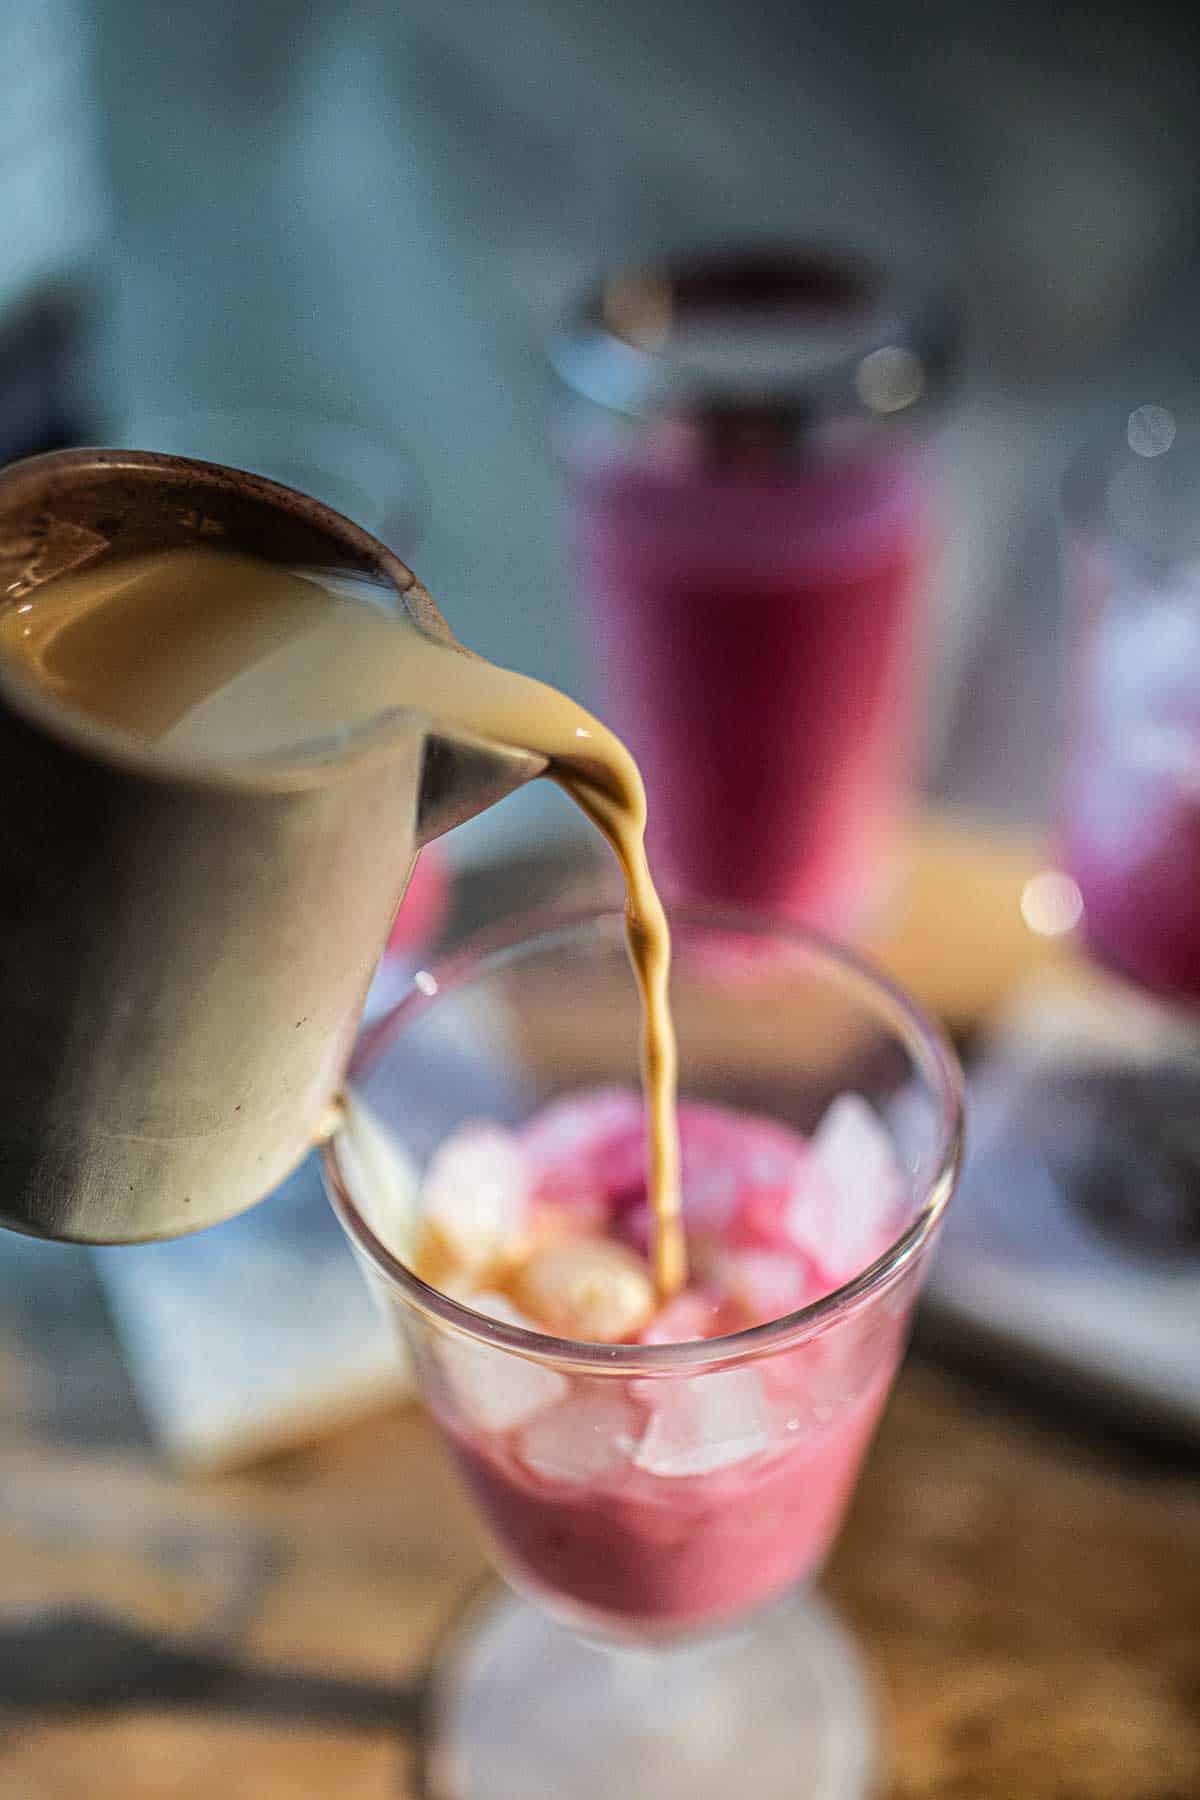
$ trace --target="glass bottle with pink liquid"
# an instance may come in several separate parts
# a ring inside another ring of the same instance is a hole
[[[554,345],[555,363],[576,396],[567,445],[579,582],[599,668],[602,708],[637,756],[649,791],[651,856],[658,880],[675,896],[763,906],[844,934],[862,924],[885,892],[913,775],[922,613],[934,550],[938,484],[928,425],[946,386],[956,341],[953,312],[940,298],[904,292],[870,263],[811,251],[763,249],[678,259],[616,275],[587,296]]]

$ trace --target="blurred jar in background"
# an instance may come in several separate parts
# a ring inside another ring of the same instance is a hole
[[[1084,449],[1068,475],[1064,493],[1066,575],[1076,627],[1067,681],[1068,741],[1061,815],[1061,856],[1077,887],[1087,948],[1099,962],[1154,994],[1176,1002],[1200,1003],[1200,429],[1182,425],[1169,408],[1147,404],[1130,413],[1119,432]]]
[[[933,551],[938,482],[928,423],[945,388],[955,345],[954,316],[943,301],[904,296],[870,264],[819,252],[761,249],[680,259],[616,275],[586,298],[554,344],[554,362],[575,396],[567,437],[579,582],[599,664],[601,709],[639,757],[649,793],[651,854],[659,881],[674,895],[770,907],[846,936],[866,921],[884,896],[913,778],[921,616]]]

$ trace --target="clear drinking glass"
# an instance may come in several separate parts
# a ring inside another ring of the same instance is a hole
[[[783,1319],[716,1340],[648,1346],[566,1342],[489,1318],[426,1285],[405,1266],[418,1204],[415,1174],[441,1137],[481,1111],[515,1124],[554,1097],[595,1085],[636,1084],[639,1010],[619,911],[547,919],[493,937],[418,978],[413,996],[365,1034],[350,1072],[350,1093],[366,1101],[383,1140],[342,1129],[324,1152],[331,1201],[411,1357],[421,1392],[488,1526],[496,1562],[520,1597],[494,1604],[459,1635],[434,1672],[430,1752],[431,1790],[443,1800],[573,1800],[613,1794],[705,1800],[744,1790],[763,1800],[868,1794],[876,1761],[871,1709],[854,1646],[813,1589],[894,1376],[920,1280],[957,1175],[962,1121],[959,1068],[939,1030],[860,960],[799,930],[739,914],[674,913],[674,996],[684,1096],[750,1110],[810,1133],[838,1094],[860,1093],[885,1123],[903,1178],[903,1220],[885,1253],[832,1294]],[[705,1422],[676,1463],[650,1468],[636,1458],[648,1422],[682,1398]]]
[[[1167,407],[1142,406],[1129,415],[1121,430],[1086,447],[1065,483],[1066,572],[1076,630],[1067,686],[1068,743],[1061,811],[1061,848],[1064,865],[1077,884],[1087,945],[1094,958],[1153,994],[1193,1007],[1200,1003],[1200,428],[1182,423]]]

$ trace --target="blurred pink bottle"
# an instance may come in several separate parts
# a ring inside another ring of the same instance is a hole
[[[611,408],[583,419],[569,446],[581,588],[600,667],[601,709],[639,757],[649,792],[651,855],[658,880],[674,895],[775,908],[839,933],[853,932],[879,901],[893,861],[914,773],[920,623],[933,543],[937,488],[933,456],[913,423],[944,379],[954,336],[944,311],[900,307],[882,277],[858,264],[798,254],[758,254],[671,265],[615,279],[589,301],[559,347],[559,367],[579,392]]]

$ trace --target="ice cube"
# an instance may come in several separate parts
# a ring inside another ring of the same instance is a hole
[[[703,1290],[692,1289],[679,1295],[664,1307],[642,1332],[640,1341],[646,1344],[670,1344],[707,1339],[720,1335],[725,1328],[722,1321],[722,1301],[718,1296]],[[643,1385],[652,1397],[659,1384],[648,1380]]]
[[[632,1089],[603,1088],[563,1098],[543,1108],[525,1127],[521,1135],[522,1147],[534,1168],[578,1171],[583,1164],[589,1174],[612,1142],[640,1133],[644,1118],[643,1101]]]
[[[808,1258],[800,1254],[763,1249],[742,1249],[723,1253],[715,1258],[708,1277],[718,1291],[726,1295],[739,1315],[741,1326],[755,1325],[777,1319],[798,1310],[821,1291],[821,1285]]]
[[[435,1237],[450,1262],[465,1270],[482,1270],[517,1247],[528,1223],[530,1181],[525,1157],[515,1137],[496,1125],[467,1125],[442,1144],[425,1171],[423,1221],[427,1231]]]
[[[811,1139],[811,1153],[784,1218],[790,1240],[806,1252],[835,1284],[849,1280],[882,1253],[894,1233],[901,1192],[901,1177],[889,1135],[868,1103],[858,1094],[845,1093],[832,1102]]]
[[[610,1208],[606,1197],[596,1184],[568,1172],[552,1170],[541,1175],[536,1181],[532,1196],[532,1237],[535,1242],[559,1241],[565,1237],[606,1236],[610,1223]]]
[[[736,1209],[725,1234],[730,1245],[745,1249],[786,1250],[793,1248],[786,1224],[787,1213],[806,1165],[797,1162],[788,1178],[769,1182],[747,1181],[740,1189]]]
[[[770,1195],[788,1195],[808,1154],[807,1144],[786,1126],[773,1120],[713,1105],[692,1102],[680,1109],[684,1205],[690,1233],[729,1240],[740,1235],[750,1242],[759,1234],[741,1230],[754,1204],[752,1196],[764,1195],[763,1207],[770,1211]],[[780,1197],[766,1226],[774,1225],[783,1201]]]
[[[539,1416],[521,1432],[516,1445],[518,1457],[531,1472],[548,1481],[579,1484],[597,1481],[614,1473],[629,1461],[638,1436],[639,1416],[621,1391],[597,1388],[595,1392],[573,1395]]]
[[[483,1430],[494,1432],[510,1431],[565,1397],[570,1387],[565,1377],[556,1370],[495,1345],[449,1334],[438,1346],[443,1368],[458,1404],[471,1422]],[[534,1331],[538,1328],[502,1294],[485,1290],[472,1295],[465,1304],[489,1317]]]
[[[633,1458],[638,1467],[661,1478],[683,1478],[699,1476],[730,1467],[759,1454],[769,1448],[771,1416],[760,1378],[753,1368],[714,1371],[680,1381],[644,1382],[643,1388],[660,1390],[648,1396],[653,1412]]]
[[[533,1331],[538,1329],[535,1323],[515,1306],[509,1296],[497,1290],[482,1288],[464,1296],[463,1303],[487,1317]]]
[[[419,1184],[415,1165],[399,1142],[386,1129],[375,1112],[361,1096],[351,1091],[345,1095],[342,1127],[336,1143],[337,1162],[348,1191],[373,1232],[387,1248],[404,1261],[412,1256]]]
[[[744,1111],[715,1103],[689,1100],[682,1103],[679,1110],[681,1139],[685,1157],[694,1157],[698,1163],[703,1160],[727,1159],[732,1154],[742,1166],[748,1166],[751,1158],[764,1157],[785,1163],[805,1146],[787,1124],[762,1114]]]
[[[705,1166],[690,1171],[685,1163],[683,1174],[682,1195],[685,1218],[690,1233],[716,1238],[724,1237],[738,1204],[739,1186],[737,1173],[733,1168],[721,1166]]]
[[[534,1252],[513,1277],[512,1290],[516,1301],[537,1321],[540,1327],[562,1337],[595,1342],[616,1342],[636,1336],[651,1317],[654,1305],[654,1290],[647,1267],[629,1247],[611,1240],[587,1239],[549,1245]]]

